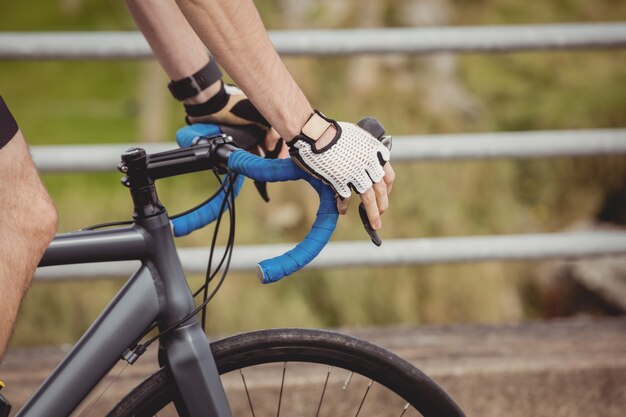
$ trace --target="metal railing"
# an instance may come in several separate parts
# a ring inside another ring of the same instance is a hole
[[[575,49],[597,47],[609,48],[626,46],[626,23],[521,25],[498,26],[361,29],[279,31],[270,32],[271,39],[280,54],[287,56],[305,55],[310,56],[334,56],[339,55],[395,53],[409,54],[451,52],[504,52],[559,49]],[[139,32],[50,32],[38,33],[0,32],[0,59],[103,59],[126,58],[152,58],[152,53],[147,43]]]
[[[417,265],[441,263],[476,262],[492,260],[504,261],[521,260],[536,260],[552,258],[573,258],[606,255],[617,255],[626,253],[626,231],[585,231],[539,234],[401,239],[386,239],[381,247],[376,247],[369,241],[356,241],[330,242],[322,252],[307,268],[317,269],[324,268],[359,267]],[[37,271],[36,278],[43,280],[54,280],[107,277],[127,277],[137,270],[139,261],[124,261],[111,263],[44,267]],[[235,247],[230,266],[231,271],[254,271],[258,261],[282,254],[296,244],[275,244],[271,245],[240,245]],[[187,248],[178,250],[185,272],[202,274],[206,272],[209,248]],[[216,248],[215,256],[219,259],[223,253],[223,248]]]
[[[619,153],[626,153],[626,129],[596,129],[592,130],[572,130],[459,134],[417,135],[394,137],[392,158],[394,162],[410,162],[417,161],[503,158],[609,155]],[[114,170],[123,151],[138,144],[100,144],[102,145],[44,146],[32,146],[32,154],[37,167],[43,172],[108,171]],[[176,147],[174,143],[139,144],[151,152],[165,151]]]
[[[479,52],[483,53],[537,50],[626,47],[626,23],[616,23],[380,29],[360,29],[271,32],[271,38],[280,53],[286,55],[328,56],[373,53],[392,53],[413,54],[447,52]],[[381,266],[495,260],[521,260],[626,254],[626,231],[590,231],[540,234],[403,239],[387,239],[381,248],[374,248],[370,242],[334,242],[311,264],[311,268],[333,268],[355,266]],[[593,129],[588,130],[519,132],[443,135],[418,135],[399,137],[394,140],[394,161],[441,160],[599,155],[626,154],[626,129]],[[149,58],[153,55],[143,37],[136,32],[92,33],[0,33],[0,59],[85,59]],[[114,170],[121,153],[129,144],[33,147],[33,155],[39,168],[45,172]],[[107,264],[50,267],[37,270],[38,279],[126,276],[137,267],[132,261]],[[284,252],[291,245],[253,245],[236,247],[231,269],[241,271],[254,269],[256,261]],[[205,272],[207,248],[188,248],[179,250],[186,272]],[[171,144],[144,144],[151,152],[172,148]]]

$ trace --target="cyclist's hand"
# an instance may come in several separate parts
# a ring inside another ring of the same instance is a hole
[[[287,157],[286,148],[282,154],[274,156],[271,152],[287,147],[280,147],[282,139],[240,89],[231,85],[226,85],[222,83],[220,91],[208,101],[199,105],[185,105],[187,113],[187,120],[188,124],[201,123],[210,123],[229,126],[250,126],[258,129],[258,143],[259,149],[252,149],[263,156],[282,157]]]
[[[290,141],[290,153],[293,159],[306,170],[328,183],[339,194],[338,209],[341,214],[345,214],[352,189],[360,194],[372,227],[378,230],[381,226],[380,216],[388,207],[388,194],[393,186],[394,174],[389,162],[390,152],[383,144],[368,132],[360,127],[351,123],[337,122],[316,112],[304,126],[301,133]]]

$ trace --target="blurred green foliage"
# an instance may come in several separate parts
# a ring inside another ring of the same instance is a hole
[[[626,123],[626,53],[622,50],[415,57],[387,56],[324,59],[290,58],[285,62],[315,107],[338,119],[355,120],[369,113],[377,116],[392,134],[624,127]],[[516,321],[543,315],[536,295],[536,265],[525,263],[485,263],[472,264],[306,271],[271,286],[260,286],[253,274],[232,274],[210,308],[210,331],[229,332],[272,326],[350,326],[354,325]],[[626,158],[594,158],[407,164],[396,164],[397,178],[389,211],[383,218],[382,238],[398,238],[556,231],[593,217],[607,191],[623,185],[626,178]],[[171,141],[183,120],[183,109],[168,97],[164,81],[147,87],[157,90],[164,105],[158,114],[146,114],[145,80],[156,64],[132,61],[1,61],[0,88],[31,144],[140,142],[146,135],[145,123],[158,123],[160,140]],[[123,282],[119,281],[36,283],[25,300],[13,344],[69,343],[79,337]],[[520,0],[445,1],[437,24],[463,25],[626,20],[626,4],[619,0],[527,2]],[[314,215],[316,203],[309,192],[293,185],[269,187],[273,203],[264,206],[249,184],[238,201],[237,244],[295,241],[302,237]],[[126,190],[119,185],[119,174],[45,174],[44,180],[59,209],[61,233],[104,221],[129,218],[131,207]],[[10,2],[2,6],[0,30],[131,30],[134,25],[120,0]],[[375,19],[362,17],[362,3],[355,0],[313,2],[294,16],[286,1],[268,0],[256,2],[269,29],[373,26],[402,26],[424,24],[419,14],[406,12],[415,2],[400,0],[381,1]],[[164,181],[159,191],[170,212],[179,212],[204,199],[216,185],[206,174]],[[355,212],[341,219],[335,240],[365,239]],[[180,246],[208,245],[210,229],[181,240]],[[199,285],[199,277],[192,277],[191,286]],[[346,7],[337,12],[339,2]]]

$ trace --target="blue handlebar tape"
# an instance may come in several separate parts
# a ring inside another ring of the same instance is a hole
[[[170,220],[176,237],[184,236],[211,223],[217,219],[225,197],[225,192],[229,186],[228,178],[224,176],[225,187],[216,197],[192,212],[180,217]],[[239,174],[235,180],[233,190],[234,196],[236,198],[243,184],[244,177]],[[224,210],[229,209],[226,203]]]
[[[229,168],[257,181],[268,182],[274,182],[304,179],[315,189],[320,198],[320,205],[312,228],[302,241],[294,248],[279,256],[259,262],[256,273],[263,284],[275,282],[303,268],[317,256],[329,241],[335,229],[338,218],[335,195],[334,191],[330,187],[301,169],[289,159],[265,159],[251,154],[242,150],[236,150],[229,158],[228,164]]]
[[[262,283],[270,283],[275,282],[297,271],[305,266],[315,258],[329,241],[334,231],[338,218],[334,191],[328,186],[304,171],[296,165],[289,159],[264,159],[241,150],[237,150],[229,158],[229,168],[246,176],[262,182],[274,182],[304,179],[315,189],[320,198],[320,204],[314,224],[301,243],[294,248],[282,255],[262,261],[258,265],[257,273]],[[214,199],[197,210],[172,221],[175,236],[182,236],[202,227],[216,219],[224,198],[223,191]],[[182,147],[192,146],[197,137],[218,135],[222,133],[218,125],[210,124],[195,124],[179,129],[176,135],[177,143]],[[243,183],[243,177],[238,175],[233,192],[237,195]]]
[[[176,132],[176,139],[179,146],[183,148],[192,146],[194,141],[199,137],[209,137],[218,135],[223,134],[219,126],[214,124],[193,124],[184,127],[180,129]]]

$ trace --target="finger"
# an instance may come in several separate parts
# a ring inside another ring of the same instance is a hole
[[[337,207],[339,214],[344,215],[347,213],[350,199],[348,198],[342,199],[338,197],[337,198]]]
[[[373,188],[369,188],[364,192],[360,194],[361,199],[365,208],[371,227],[375,230],[380,229],[381,225],[380,213],[378,207],[375,193]]]
[[[265,140],[264,145],[265,143],[265,149],[270,150],[274,150],[279,140],[281,139],[279,134],[277,133],[275,129],[271,128],[266,132]]]
[[[289,148],[282,138],[279,140],[283,141],[283,145],[279,154],[277,158],[280,159],[285,159],[290,157],[289,152]]]
[[[372,183],[380,182],[384,177],[385,173],[384,168],[378,161],[370,161],[370,163],[364,167]]]
[[[374,183],[373,188],[376,197],[376,201],[379,213],[382,214],[387,210],[389,204],[388,201],[387,190],[387,186],[384,181],[381,180],[380,182]]]
[[[383,166],[385,173],[384,178],[383,178],[386,185],[387,190],[387,194],[391,193],[391,192],[395,178],[395,172],[392,167],[390,163],[386,163],[384,167]]]

